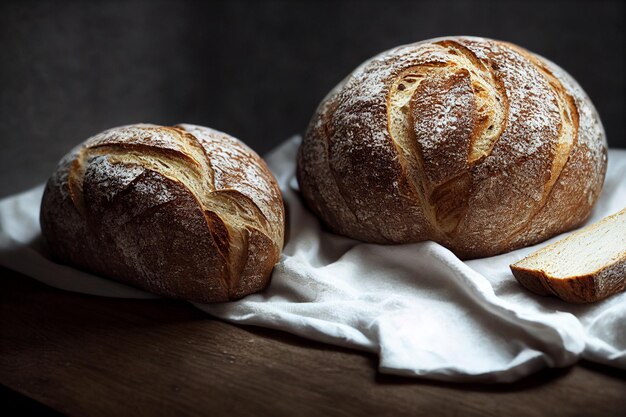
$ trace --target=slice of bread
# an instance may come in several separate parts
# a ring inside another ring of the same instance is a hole
[[[601,300],[626,288],[626,207],[619,212],[607,217],[596,223],[586,227],[555,243],[547,246],[510,266],[514,276],[525,287],[531,291],[541,295],[554,295],[568,302],[577,303],[587,303]]]

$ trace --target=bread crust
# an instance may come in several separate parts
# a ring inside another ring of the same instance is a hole
[[[52,255],[59,261],[166,296],[200,302],[220,302],[236,299],[265,288],[282,249],[284,234],[284,207],[277,183],[262,159],[244,144],[229,135],[202,126],[182,125],[171,127],[141,124],[113,128],[90,138],[63,158],[48,182],[43,196],[40,218],[43,235]]]
[[[619,261],[591,274],[581,275],[564,279],[550,276],[543,271],[523,268],[515,265],[510,266],[512,272],[518,282],[532,292],[544,296],[555,296],[567,302],[579,304],[595,302],[601,300],[626,289],[626,256]]]
[[[600,120],[588,97],[573,79],[554,64],[513,44],[475,37],[446,37],[402,46],[380,54],[360,66],[323,100],[312,119],[298,154],[297,176],[304,201],[332,231],[364,241],[380,243],[402,243],[434,240],[446,246],[463,259],[490,256],[541,241],[579,225],[587,218],[603,184],[607,161],[606,140]]]

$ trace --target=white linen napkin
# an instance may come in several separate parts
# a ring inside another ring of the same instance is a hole
[[[327,232],[302,203],[298,195],[295,177],[295,156],[300,139],[294,136],[265,158],[278,180],[288,207],[290,229],[288,242],[266,290],[235,302],[208,305],[193,303],[197,308],[228,321],[278,329],[323,342],[378,353],[380,372],[451,381],[507,382],[518,379],[544,367],[565,367],[583,358],[626,370],[626,292],[591,305],[571,305],[554,298],[536,296],[519,286],[508,267],[534,250],[564,236],[559,236],[541,244],[493,257],[462,262],[447,249],[433,242],[389,246],[363,243]],[[148,298],[151,294],[50,261],[41,242],[38,218],[43,185],[0,201],[0,264],[58,288],[103,296]],[[609,166],[604,189],[588,223],[618,211],[626,205],[626,150],[610,150]]]

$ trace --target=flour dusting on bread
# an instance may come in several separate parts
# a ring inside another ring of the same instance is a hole
[[[324,99],[311,121],[298,155],[298,179],[303,196],[311,209],[334,231],[364,241],[383,243],[397,243],[436,240],[464,258],[489,256],[543,240],[555,234],[578,226],[589,214],[602,186],[606,169],[606,142],[600,120],[589,99],[575,82],[556,66],[525,50],[509,43],[474,37],[445,37],[399,47],[378,55],[362,64]]]

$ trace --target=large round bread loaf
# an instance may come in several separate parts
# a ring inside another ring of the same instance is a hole
[[[89,139],[65,156],[46,186],[41,207],[41,224],[43,235],[53,256],[63,262],[166,296],[201,302],[216,302],[236,299],[264,288],[282,249],[284,232],[284,208],[277,183],[260,157],[237,139],[212,129],[190,125],[167,127],[141,124],[110,129]]]
[[[328,94],[317,109],[299,151],[297,175],[302,195],[312,210],[335,232],[368,242],[397,243],[434,240],[449,248],[461,258],[490,256],[540,241],[579,225],[587,218],[601,190],[607,164],[605,135],[599,118],[590,100],[578,84],[558,66],[511,43],[471,37],[448,37],[402,46],[383,53],[364,63]]]

